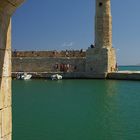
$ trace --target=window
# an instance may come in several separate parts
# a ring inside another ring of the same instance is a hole
[[[103,4],[101,1],[99,4],[99,6],[100,8]]]

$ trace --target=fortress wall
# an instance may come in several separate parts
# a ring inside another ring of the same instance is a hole
[[[12,72],[22,72],[20,71],[29,72],[61,72],[85,72],[85,64],[86,62],[85,58],[71,58],[67,57],[63,58],[64,57],[59,58],[43,57],[13,57],[12,60]]]
[[[108,51],[108,61],[107,59],[108,63],[108,72],[113,72],[117,71],[117,66],[116,57],[116,53],[114,48],[110,48]]]
[[[98,48],[90,48],[87,50],[86,61],[86,72],[88,72],[94,74],[102,74],[107,73],[108,69],[107,65],[108,55],[108,49],[106,48],[100,48],[102,49]]]
[[[85,57],[85,50],[84,52],[81,48],[81,50],[73,50],[59,51],[54,51],[56,50],[52,51],[14,51],[12,54],[13,57]]]

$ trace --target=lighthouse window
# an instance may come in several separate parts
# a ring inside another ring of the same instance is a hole
[[[103,4],[101,1],[99,4],[100,8]]]

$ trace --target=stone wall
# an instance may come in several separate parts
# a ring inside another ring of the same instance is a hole
[[[96,6],[95,25],[95,45],[88,49],[86,53],[86,72],[90,73],[91,75],[98,74],[104,74],[104,78],[108,72],[112,72],[116,71],[116,57],[115,50],[112,46],[112,24],[111,7],[110,0],[96,0]]]
[[[116,57],[114,48],[90,48],[87,50],[86,57],[86,72],[96,74],[107,74],[105,73],[116,71]]]
[[[21,71],[28,72],[60,72],[85,72],[85,58],[76,58],[62,57],[58,58],[44,57],[13,57],[12,60],[12,72],[23,72]]]
[[[12,72],[85,72],[90,75],[89,77],[96,74],[98,75],[102,75],[106,76],[106,73],[110,72],[115,71],[115,67],[116,61],[115,52],[114,48],[89,48],[86,52],[86,57],[84,51],[63,51],[59,52],[55,51],[19,51],[13,52],[12,56]]]
[[[102,72],[102,74],[107,72],[108,71],[108,67],[106,66],[108,66],[107,62],[108,58],[107,60],[108,56],[107,57],[108,53],[108,52],[106,48],[90,48],[87,50],[86,61],[86,71],[90,73],[97,74],[101,74]]]
[[[12,52],[12,57],[85,57],[86,53],[86,52],[81,49],[82,50],[72,50],[58,51],[53,50],[55,51],[16,51],[16,50]]]
[[[108,60],[107,58],[108,64],[108,74],[109,72],[113,72],[117,71],[117,65],[116,56],[116,52],[114,48],[110,48],[109,50],[108,48]]]
[[[109,79],[122,80],[140,80],[140,71],[118,71],[120,72],[116,72],[108,73],[107,78]]]
[[[1,16],[0,17],[0,40],[1,38],[0,43],[0,140],[11,140],[12,127],[12,123],[11,102],[11,26],[10,17],[8,18],[4,17],[5,15]],[[8,31],[4,33],[4,30],[5,32],[7,27],[8,29]],[[5,23],[1,24],[4,19],[5,21]],[[2,36],[3,34],[3,38]]]
[[[5,17],[5,12],[4,15],[0,15],[0,140],[11,140],[12,129],[12,125],[11,104],[11,26],[10,17]],[[0,14],[2,14],[1,12]],[[8,27],[8,31],[7,29]]]
[[[95,46],[101,48],[111,48],[112,46],[112,24],[111,7],[110,0],[96,0],[96,7],[95,24]]]

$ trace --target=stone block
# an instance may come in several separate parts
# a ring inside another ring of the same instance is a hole
[[[23,3],[25,0],[1,0],[0,11],[4,11],[5,12],[9,15],[12,15],[13,13],[19,5]]]
[[[11,74],[11,50],[7,50],[3,51],[5,50],[0,50],[0,60],[1,58],[0,65],[0,77],[5,76],[10,76]]]
[[[18,57],[16,58],[12,58],[12,72],[24,71],[29,72],[49,72],[54,71],[54,67],[56,63],[57,64],[60,66],[60,64],[70,64],[72,67],[77,66],[77,70],[78,72],[82,72],[85,71],[85,58],[70,58],[68,59],[67,57],[63,58],[56,58],[40,57],[24,57],[22,58]],[[29,66],[33,65],[32,66],[32,67]]]
[[[115,69],[116,62],[115,55],[115,50],[112,48],[90,48],[87,50],[86,59],[86,72],[90,72],[94,74],[104,73],[108,72],[116,70]]]
[[[16,7],[17,7],[22,4],[25,0],[10,0],[10,3]]]
[[[12,139],[12,135],[10,134],[8,135],[7,135],[0,139],[1,140],[11,140]]]
[[[3,140],[10,140],[8,138],[9,137],[11,137],[9,136],[8,135],[12,133],[12,118],[11,107],[7,107],[7,108],[2,109],[2,136]],[[8,137],[5,137],[7,136],[8,136]]]
[[[0,109],[0,140],[1,140],[2,134],[1,135],[2,129],[2,112],[1,114],[2,111]]]
[[[4,78],[0,78],[1,83],[0,87],[1,85],[0,90],[0,109],[1,109],[5,107],[11,106],[11,77],[2,77]]]

